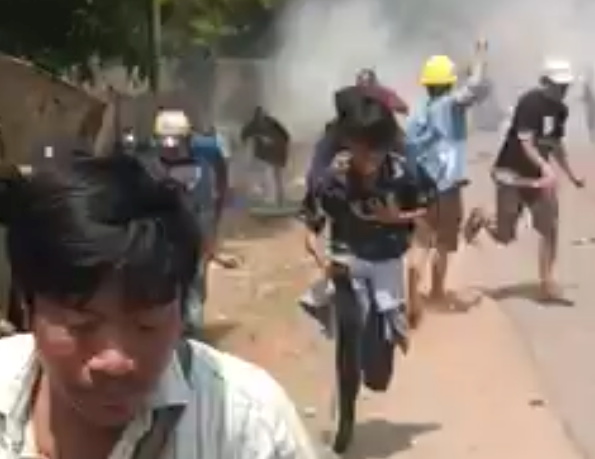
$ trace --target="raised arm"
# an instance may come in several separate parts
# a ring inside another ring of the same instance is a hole
[[[476,45],[475,54],[470,69],[470,73],[466,80],[453,92],[453,97],[455,102],[463,106],[469,106],[481,101],[488,95],[490,89],[487,77],[487,42],[484,40],[479,40]]]

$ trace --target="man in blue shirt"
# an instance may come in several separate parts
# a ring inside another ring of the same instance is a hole
[[[191,154],[198,162],[203,161],[210,166],[213,175],[214,183],[214,212],[212,220],[212,233],[216,238],[217,229],[219,225],[223,211],[228,192],[229,182],[229,173],[227,161],[221,144],[214,129],[215,128],[211,128],[201,133],[196,134],[192,137],[191,144]]]
[[[195,281],[191,286],[183,304],[185,324],[187,332],[192,335],[198,335],[202,326],[204,305],[206,298],[206,278],[207,268],[214,252],[218,209],[218,199],[214,169],[206,156],[196,154],[192,138],[192,130],[190,122],[184,112],[175,110],[162,110],[157,115],[155,122],[154,131],[158,154],[158,166],[187,192],[201,230],[202,242],[203,247]]]
[[[426,63],[422,73],[421,82],[427,91],[427,95],[410,117],[405,128],[407,153],[421,165],[434,180],[438,188],[439,198],[424,217],[418,220],[414,248],[411,254],[411,265],[409,271],[409,286],[411,298],[410,318],[413,326],[418,324],[422,315],[422,301],[420,295],[421,278],[431,254],[435,252],[432,261],[430,299],[440,305],[451,306],[446,290],[446,280],[450,255],[458,250],[459,232],[463,217],[463,202],[462,189],[467,182],[466,164],[467,160],[466,145],[467,136],[466,117],[469,108],[482,100],[489,91],[485,74],[487,46],[485,42],[478,42],[474,61],[469,78],[461,86],[456,86],[457,76],[455,65],[447,56],[433,56]]]
[[[350,443],[355,415],[355,403],[363,375],[366,386],[376,391],[385,391],[391,379],[395,345],[406,351],[408,344],[405,311],[404,256],[409,247],[414,219],[424,214],[427,196],[419,181],[419,176],[411,171],[405,157],[391,152],[398,130],[395,120],[389,109],[360,90],[347,95],[350,99],[350,108],[338,115],[337,131],[346,149],[308,192],[304,201],[303,218],[308,229],[307,248],[321,268],[326,278],[332,281],[335,292],[337,335],[337,370],[339,377],[340,420],[334,448],[337,453],[343,453]],[[331,253],[327,256],[318,249],[316,239],[328,222]]]

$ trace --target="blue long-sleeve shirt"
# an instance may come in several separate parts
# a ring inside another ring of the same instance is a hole
[[[190,146],[193,157],[199,162],[203,162],[211,168],[214,182],[214,190],[215,220],[219,220],[223,208],[225,197],[227,193],[229,172],[227,163],[221,142],[216,136],[200,135],[194,135],[191,140]]]
[[[465,146],[467,138],[467,122],[466,118],[468,108],[484,99],[489,94],[490,86],[485,74],[485,62],[479,60],[472,70],[472,74],[461,86],[441,96],[432,99],[424,98],[419,104],[407,121],[405,128],[405,145],[407,154],[413,157],[425,166],[431,176],[436,180],[437,186],[440,191],[446,191],[456,186],[467,179],[467,154]]]

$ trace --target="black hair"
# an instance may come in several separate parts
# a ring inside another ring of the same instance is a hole
[[[389,107],[377,98],[358,87],[347,87],[335,94],[335,102],[337,114],[337,127],[340,137],[344,140],[361,142],[371,148],[386,149],[391,149],[399,133],[398,125]]]
[[[71,154],[72,161],[42,168],[26,178],[16,174],[5,174],[0,189],[1,218],[8,229],[7,238],[8,254],[13,278],[28,306],[32,306],[35,295],[78,303],[88,301],[102,284],[113,283],[133,305],[164,304],[185,295],[195,273],[200,246],[200,234],[192,213],[180,189],[165,177],[152,174],[136,157],[115,155],[98,158]]]

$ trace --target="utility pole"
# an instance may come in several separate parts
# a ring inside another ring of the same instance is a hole
[[[157,96],[160,89],[160,78],[161,74],[160,70],[161,52],[161,0],[147,0],[148,36],[150,61],[149,70],[149,79],[151,90],[154,96]]]

